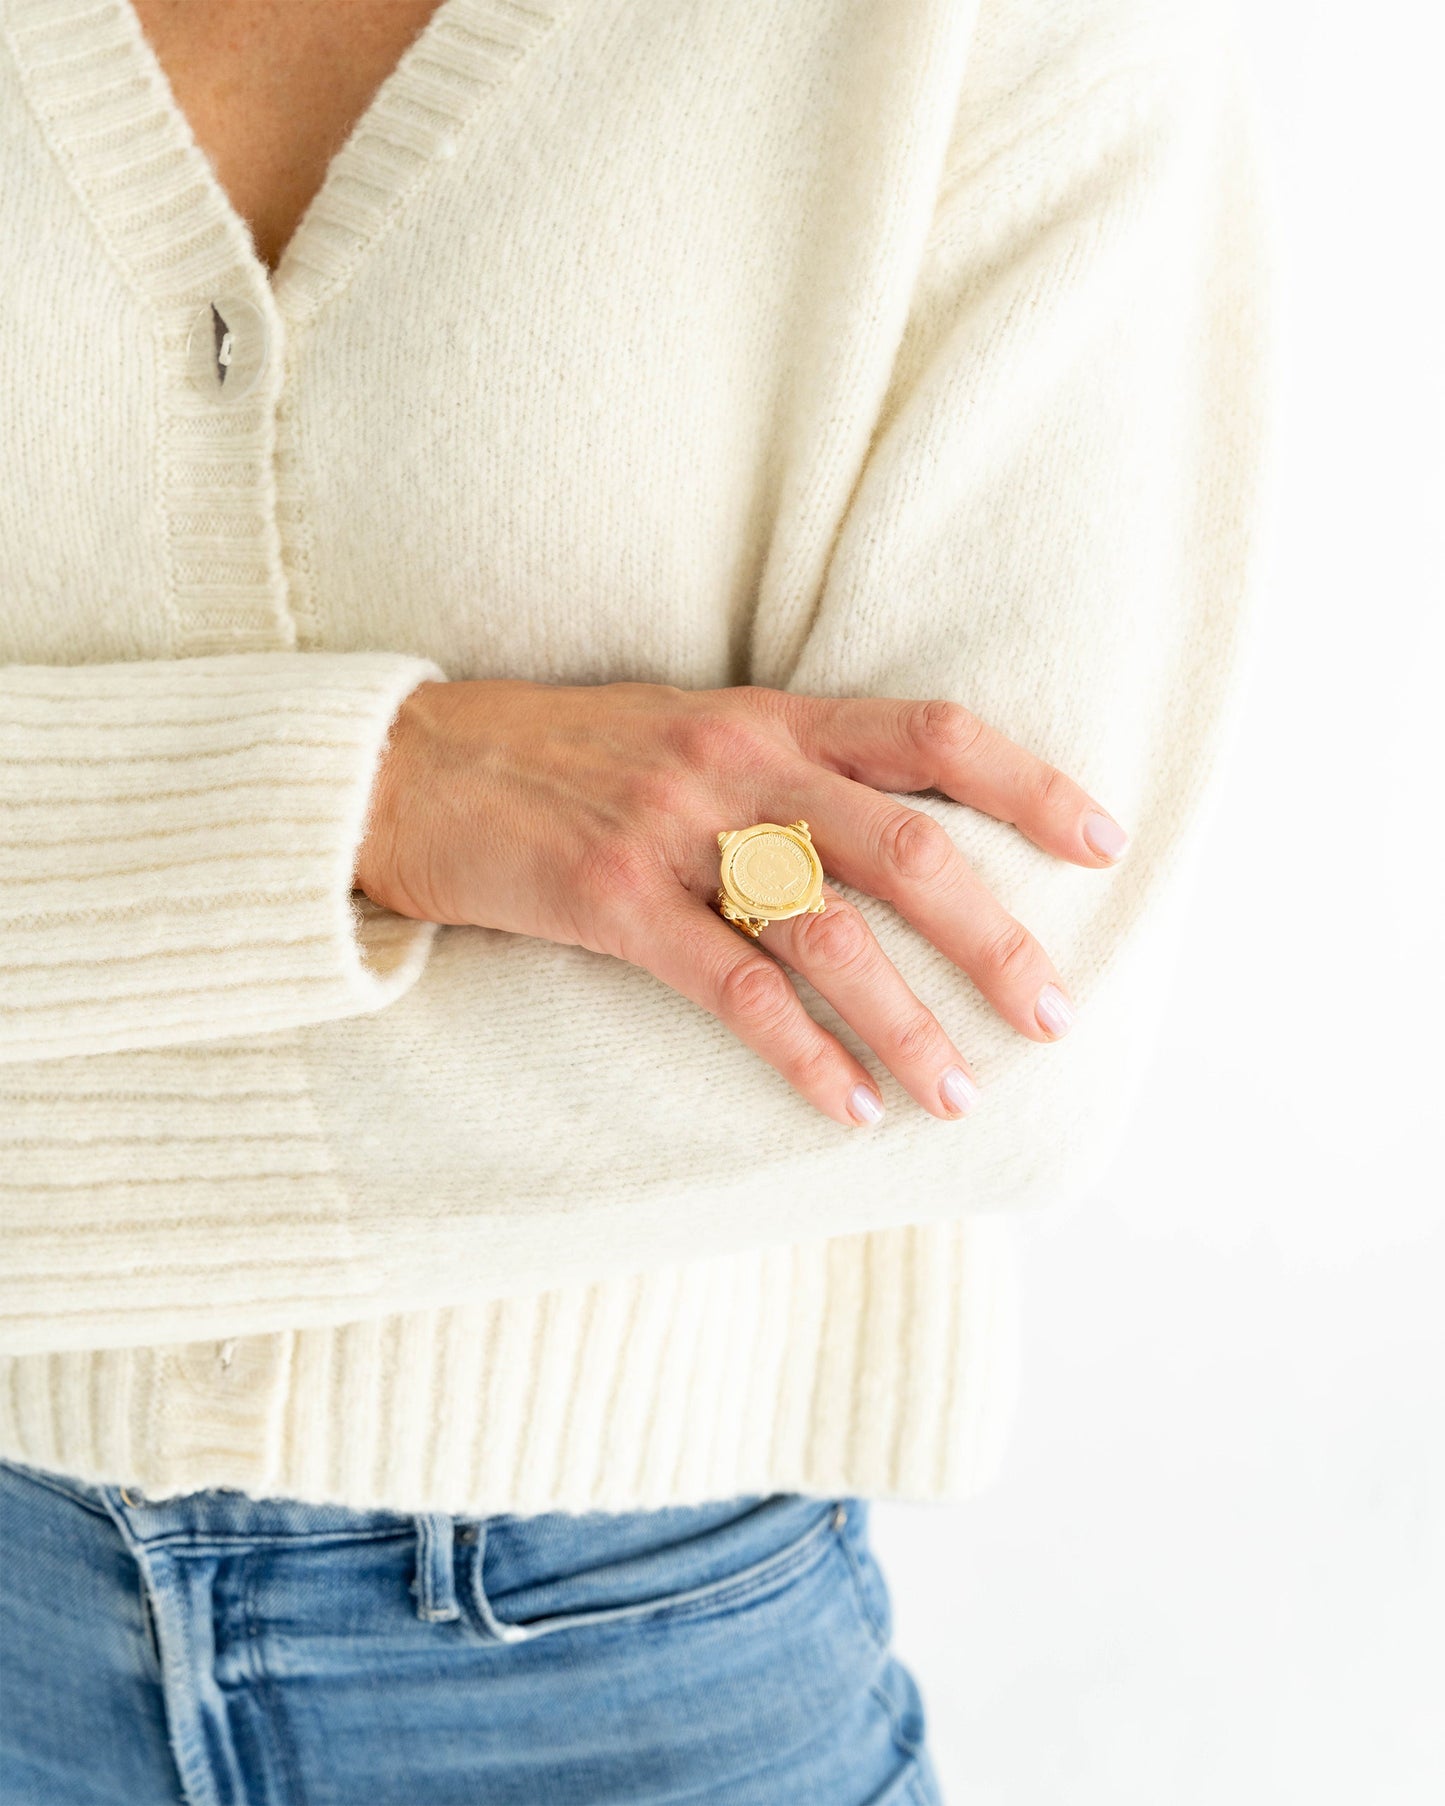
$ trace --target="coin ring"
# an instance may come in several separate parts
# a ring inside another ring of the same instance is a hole
[[[730,862],[730,874],[737,889],[764,909],[783,909],[800,900],[807,893],[813,874],[813,866],[807,854],[793,837],[777,832],[769,832],[746,839]]]

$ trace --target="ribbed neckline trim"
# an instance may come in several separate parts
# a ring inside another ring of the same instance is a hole
[[[58,155],[132,286],[155,304],[194,306],[223,286],[268,289],[288,324],[308,319],[353,273],[367,249],[402,212],[427,173],[455,153],[458,137],[570,7],[570,0],[442,0],[381,85],[339,151],[271,276],[178,103],[130,0],[8,0],[5,10],[13,54]]]
[[[352,280],[370,248],[418,199],[428,173],[445,166],[492,97],[569,8],[572,0],[443,0],[378,89],[336,155],[272,276],[197,140],[130,0],[0,0],[4,36],[41,129],[125,285],[152,314],[161,376],[157,448],[160,504],[172,578],[173,652],[180,657],[296,646],[278,518],[277,465],[285,341]],[[272,350],[254,387],[223,403],[189,381],[188,345],[197,320],[213,302],[231,319],[239,302],[261,312]]]

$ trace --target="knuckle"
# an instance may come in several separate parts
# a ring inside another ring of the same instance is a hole
[[[1072,812],[1076,803],[1075,790],[1072,780],[1056,767],[1045,765],[1038,774],[1035,783],[1035,801],[1040,811],[1047,814],[1060,813],[1066,811]]]
[[[751,715],[765,721],[786,720],[790,718],[797,704],[804,699],[772,687],[754,684],[733,686],[728,693],[730,700]]]
[[[786,1020],[795,994],[791,983],[778,965],[764,957],[741,960],[729,968],[720,982],[720,1001],[723,1014],[729,1019],[763,1031],[779,1026]]]
[[[941,749],[953,758],[966,758],[976,746],[984,731],[984,724],[970,711],[962,705],[946,699],[930,699],[916,705],[913,727],[916,739],[931,749]]]
[[[800,916],[795,924],[795,937],[798,948],[807,961],[834,970],[845,969],[867,958],[873,944],[871,932],[858,909],[848,902],[829,896],[826,909],[820,914]]]
[[[980,963],[984,975],[993,980],[1005,984],[1022,978],[1035,965],[1038,950],[1031,934],[1016,921],[1009,920],[989,935],[980,950]]]
[[[740,717],[718,710],[705,710],[681,715],[673,725],[669,738],[671,748],[686,766],[694,770],[710,770],[737,765],[753,769],[760,762],[765,740],[757,727]]]
[[[820,1036],[808,1038],[790,1050],[788,1077],[793,1083],[806,1091],[819,1091],[838,1063],[835,1049]]]
[[[915,811],[902,811],[889,822],[884,831],[885,856],[895,873],[906,881],[930,883],[942,875],[956,854],[951,838],[939,822],[929,815]]]
[[[894,1031],[893,1043],[897,1056],[903,1061],[910,1064],[920,1063],[935,1052],[940,1038],[939,1025],[929,1012],[921,1010],[911,1016]]]

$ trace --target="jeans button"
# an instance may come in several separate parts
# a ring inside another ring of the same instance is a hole
[[[229,299],[223,297],[210,299],[195,315],[187,342],[186,361],[190,380],[201,392],[219,401],[240,400],[253,389],[269,360],[270,331],[263,313],[253,302],[240,297]]]

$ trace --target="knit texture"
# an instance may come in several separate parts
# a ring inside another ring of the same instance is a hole
[[[201,1485],[421,1510],[616,1509],[774,1488],[961,1498],[996,1470],[1015,1385],[1010,1213],[1083,1195],[1112,1155],[1140,1073],[1189,859],[1232,715],[1254,574],[1267,437],[1269,260],[1253,104],[1227,15],[1178,0],[820,0],[779,12],[739,0],[444,0],[359,120],[270,278],[188,126],[127,0],[0,0],[0,887],[0,1453],[162,1495]],[[954,698],[1081,781],[1134,832],[1117,870],[1080,871],[940,793],[913,795],[1057,961],[1081,1014],[1066,1040],[1042,1047],[1009,1030],[956,968],[886,904],[848,888],[887,952],[978,1068],[985,1103],[962,1124],[927,1117],[804,980],[804,1002],[878,1073],[889,1114],[865,1134],[828,1122],[713,1018],[632,965],[520,935],[404,922],[348,889],[388,723],[415,682],[443,675]]]

